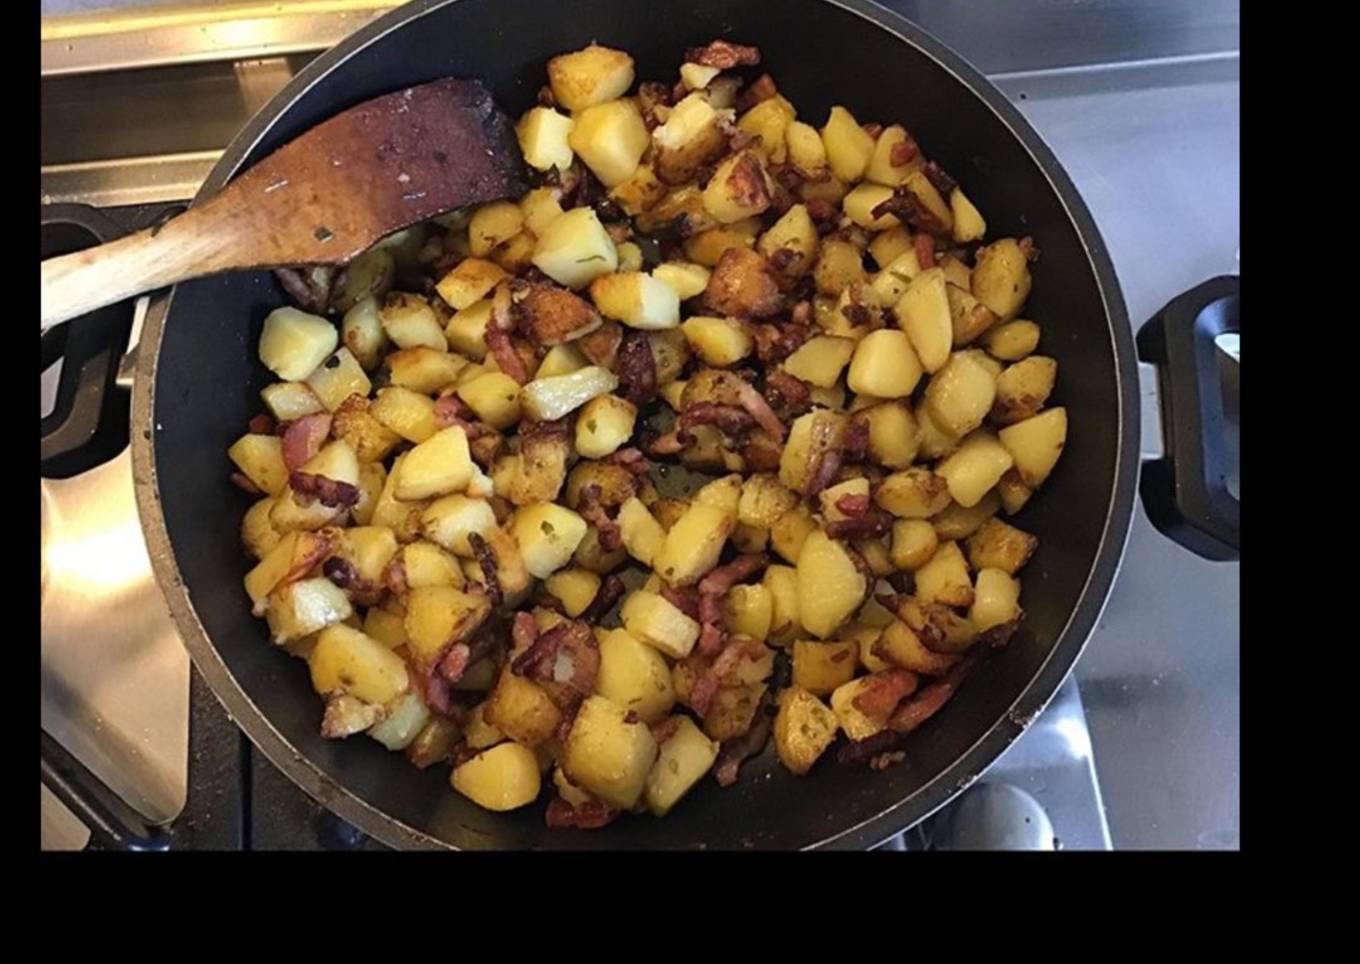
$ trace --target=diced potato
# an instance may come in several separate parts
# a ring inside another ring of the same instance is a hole
[[[927,468],[915,467],[896,472],[884,479],[875,492],[874,500],[877,505],[899,518],[920,519],[932,516],[947,506],[950,498],[947,481]]]
[[[605,230],[594,210],[589,207],[578,207],[565,212],[547,225],[539,236],[533,255],[533,264],[555,281],[569,288],[581,289],[597,277],[615,271],[618,266],[617,252],[613,241]]]
[[[986,223],[977,209],[959,187],[955,187],[950,193],[949,202],[953,218],[952,237],[956,242],[965,243],[981,239],[986,234]]]
[[[368,734],[391,751],[400,751],[406,749],[430,720],[431,713],[419,696],[413,692],[409,692],[397,701],[395,705],[387,710],[387,716],[368,729]]]
[[[569,617],[575,618],[587,609],[598,593],[602,581],[599,575],[581,568],[574,568],[559,571],[548,577],[544,584],[547,591],[561,601]]]
[[[810,533],[799,556],[797,565],[800,621],[805,629],[814,636],[825,639],[835,632],[864,600],[869,588],[865,575],[861,572],[851,551],[820,529]]]
[[[387,356],[390,384],[407,388],[422,394],[435,394],[445,387],[454,384],[468,364],[464,358],[449,352],[424,346],[394,352]]]
[[[805,775],[834,740],[840,728],[837,715],[810,692],[796,685],[781,694],[773,731],[776,752],[784,766],[796,775]],[[853,669],[854,662],[852,654],[847,649],[847,661]]]
[[[790,278],[800,277],[812,267],[817,252],[818,236],[805,204],[794,204],[758,239],[757,249],[762,256],[773,265],[778,273]],[[776,252],[789,252],[782,255]]]
[[[464,558],[474,558],[468,536],[475,533],[485,538],[497,525],[496,517],[489,503],[483,499],[469,497],[462,494],[451,494],[435,500],[426,507],[421,515],[421,532],[432,542]]]
[[[759,681],[742,685],[721,687],[716,693],[711,706],[703,721],[704,732],[711,738],[720,742],[742,736],[750,730],[756,713],[760,710],[768,685]]]
[[[686,793],[710,770],[719,752],[719,743],[710,739],[686,716],[678,716],[676,730],[660,746],[656,760],[646,778],[644,794],[648,809],[658,817],[665,816]]]
[[[608,196],[627,214],[632,217],[638,217],[659,204],[666,195],[668,188],[657,176],[652,164],[641,163],[631,177],[611,190]],[[641,261],[641,250],[634,245],[636,261]],[[640,265],[635,265],[624,270],[640,270]],[[624,245],[620,245],[620,255],[622,259]]]
[[[792,104],[780,94],[756,104],[738,119],[737,128],[754,136],[758,144],[772,162],[781,164],[786,158],[785,132],[796,116],[796,111]]]
[[[902,331],[887,328],[869,333],[857,344],[847,377],[847,383],[852,391],[882,398],[904,398],[910,396],[922,374],[922,366],[908,336]]]
[[[997,626],[1017,621],[1021,614],[1019,602],[1021,583],[1002,569],[983,568],[977,574],[973,601],[969,613],[969,620],[980,634]]]
[[[438,430],[434,412],[435,402],[427,396],[402,387],[390,387],[379,390],[368,412],[384,426],[406,440],[419,444],[432,437]]]
[[[874,735],[885,728],[886,721],[869,716],[854,705],[855,698],[875,685],[875,676],[865,676],[850,681],[837,688],[831,695],[831,706],[839,723],[840,727],[851,740],[859,741]]]
[[[605,550],[600,542],[598,530],[592,527],[588,529],[573,558],[576,564],[593,572],[603,574],[611,572],[624,563],[628,557],[628,553],[623,547],[613,550]]]
[[[692,92],[671,108],[665,122],[652,133],[657,176],[667,184],[683,184],[696,178],[702,168],[722,154],[727,142],[719,123],[719,115],[703,95]]]
[[[893,164],[894,147],[908,143],[909,138],[904,128],[900,125],[892,125],[883,129],[875,143],[872,155],[864,175],[867,180],[891,188],[902,184],[906,179],[908,173],[923,162],[918,151],[905,164]]]
[[[923,170],[916,168],[909,171],[902,184],[914,197],[918,214],[918,223],[935,234],[951,232],[953,224],[953,216],[950,208]]]
[[[873,651],[893,665],[912,672],[930,675],[940,675],[948,671],[957,661],[957,656],[934,652],[925,646],[917,632],[904,621],[895,620],[883,629]]]
[[[244,587],[253,604],[253,615],[263,616],[269,595],[280,585],[303,576],[333,550],[338,538],[334,530],[325,530],[319,533],[307,532],[289,532],[282,534],[278,541],[259,563],[248,572],[244,579]]]
[[[644,330],[658,330],[677,327],[680,319],[679,296],[672,286],[650,275],[636,271],[601,275],[590,284],[590,296],[602,315],[622,322],[632,327]]]
[[[447,347],[475,361],[482,361],[487,355],[485,336],[492,312],[492,303],[490,299],[482,299],[455,313],[443,329]]]
[[[987,331],[998,320],[994,314],[965,288],[947,281],[946,292],[950,307],[954,346],[959,347],[971,343]]]
[[[401,551],[401,558],[406,584],[412,590],[435,586],[450,586],[460,589],[464,584],[463,573],[456,559],[442,548],[424,540],[419,540],[404,547]]]
[[[958,446],[960,438],[945,431],[941,428],[932,414],[925,399],[921,399],[913,410],[920,436],[919,458],[930,460],[941,458],[953,452]]]
[[[868,497],[870,492],[870,483],[866,477],[848,479],[822,490],[818,495],[822,514],[826,522],[843,520],[850,517],[837,506],[838,501],[845,496]]]
[[[826,124],[820,131],[829,165],[837,177],[846,182],[857,181],[865,174],[875,147],[874,139],[866,132],[850,112],[841,106],[833,106]]]
[[[342,530],[342,555],[353,564],[361,580],[375,585],[381,582],[385,568],[398,551],[399,546],[392,530],[381,526],[355,526]]]
[[[1053,389],[1057,374],[1057,361],[1047,356],[1031,355],[1003,370],[996,380],[996,398],[990,415],[993,421],[1000,425],[1013,424],[1035,415],[1042,409]]]
[[[614,188],[633,177],[651,139],[636,103],[632,99],[622,98],[593,105],[577,113],[569,138],[570,146],[605,187]]]
[[[574,344],[566,343],[552,347],[544,357],[535,373],[535,378],[546,378],[570,373],[590,365],[589,361]]]
[[[649,728],[640,718],[629,723],[628,711],[602,696],[595,695],[586,699],[579,710],[566,741],[563,764],[571,780],[610,805],[622,809],[631,809],[641,795],[648,774],[658,754],[658,748]]]
[[[792,634],[798,633],[801,628],[799,605],[797,570],[793,566],[773,565],[766,568],[761,584],[770,591],[772,598],[771,624],[769,635],[770,640],[782,638],[786,639]]]
[[[953,340],[953,326],[944,274],[939,268],[930,268],[917,275],[894,306],[893,312],[901,329],[909,336],[922,366],[927,373],[934,373],[943,368],[949,358]]]
[[[753,338],[736,320],[726,318],[695,316],[682,323],[681,328],[688,342],[698,356],[707,364],[719,367],[732,365],[749,355],[753,348]]]
[[[894,271],[905,276],[906,283],[920,273],[921,267],[914,251],[914,242],[909,230],[901,225],[878,233],[869,243],[868,250],[881,271],[887,270],[891,267]]]
[[[978,250],[971,280],[972,294],[1005,322],[1015,318],[1028,296],[1032,281],[1027,259],[1015,238],[1004,238]]]
[[[785,128],[784,135],[788,162],[810,175],[814,176],[828,167],[826,148],[819,133],[809,124],[793,121]]]
[[[368,298],[381,299],[391,287],[395,276],[396,265],[392,251],[374,247],[358,256],[341,273],[331,298],[331,307],[338,312],[347,313],[354,307]]]
[[[469,248],[475,257],[486,258],[500,245],[520,234],[523,228],[524,216],[518,204],[510,201],[497,201],[477,207],[468,224]]]
[[[991,328],[984,336],[983,343],[987,351],[993,356],[1003,361],[1018,361],[1026,357],[1037,348],[1040,335],[1040,328],[1036,323],[1026,320],[1014,320]]]
[[[726,595],[723,602],[724,621],[733,634],[746,636],[764,643],[768,636],[773,615],[774,598],[769,589],[762,584],[733,586]]]
[[[379,314],[383,329],[392,342],[400,348],[409,348],[423,345],[439,350],[446,350],[447,344],[438,315],[426,300],[419,295],[393,291],[386,295],[379,310]]]
[[[270,593],[266,615],[273,643],[280,645],[295,641],[343,621],[352,615],[353,610],[345,593],[323,576],[286,583]]]
[[[399,466],[394,469],[396,498],[405,501],[419,500],[464,490],[471,479],[473,465],[470,455],[466,434],[461,426],[452,426],[439,431],[409,451]]]
[[[620,506],[617,518],[620,529],[622,543],[630,555],[645,565],[649,565],[665,541],[665,531],[642,502],[635,497],[631,497]]]
[[[290,474],[282,456],[282,441],[277,435],[247,434],[238,439],[228,450],[228,456],[241,472],[259,489],[268,495],[277,496],[287,488]]]
[[[969,564],[976,570],[999,569],[1012,576],[1026,564],[1038,545],[1038,538],[993,517],[985,521],[965,542]]]
[[[627,53],[593,43],[583,49],[551,58],[546,66],[549,84],[556,102],[574,112],[621,97],[632,84],[634,77],[634,59]]]
[[[376,462],[360,462],[358,487],[360,492],[359,500],[350,510],[350,519],[352,524],[360,526],[369,526],[378,501],[386,486],[387,472],[382,463]]]
[[[768,548],[770,534],[768,529],[750,526],[738,523],[730,537],[733,546],[741,553],[762,553]]]
[[[738,520],[743,524],[763,528],[770,528],[787,512],[799,503],[798,496],[780,483],[775,476],[768,474],[754,474],[742,482],[737,509]]]
[[[780,517],[770,529],[771,545],[778,554],[792,564],[796,565],[808,535],[817,528],[817,524],[811,513],[805,506],[796,505]]]
[[[524,225],[535,237],[539,236],[547,225],[564,211],[560,203],[562,195],[561,188],[546,186],[530,190],[521,198],[519,204],[524,217]]]
[[[574,155],[568,139],[574,127],[572,119],[548,107],[536,106],[527,111],[516,124],[516,133],[525,162],[536,169],[546,171],[554,167],[563,170],[570,168]]]
[[[451,759],[454,750],[461,737],[461,726],[453,720],[439,716],[432,716],[407,747],[405,752],[408,760],[419,769],[425,769],[437,763],[442,763]]]
[[[442,299],[456,311],[460,311],[489,296],[493,289],[506,278],[506,272],[493,262],[480,258],[466,258],[450,271],[437,283],[436,289]]]
[[[595,690],[616,705],[635,712],[642,721],[650,724],[658,721],[670,713],[675,701],[670,668],[658,650],[644,643],[622,628],[605,631],[599,641],[600,663]]]
[[[848,184],[832,174],[828,170],[825,174],[825,179],[820,181],[805,181],[801,184],[797,193],[799,198],[807,203],[816,200],[823,200],[832,204],[839,204],[848,190]]]
[[[409,689],[409,676],[404,660],[385,646],[356,629],[338,623],[322,630],[308,659],[309,669],[314,690],[323,696],[347,694],[368,703],[382,705],[397,698]]]
[[[835,641],[829,642],[800,640],[793,643],[792,660],[792,684],[815,696],[826,696],[854,677],[857,664],[858,643],[854,641]]]
[[[520,385],[512,378],[500,372],[488,372],[459,384],[456,393],[481,420],[497,430],[504,431],[518,422],[522,414]]]
[[[732,248],[753,249],[756,239],[755,234],[727,227],[706,230],[685,239],[684,246],[685,257],[693,262],[710,269],[716,266],[726,252]]]
[[[380,422],[371,412],[372,406],[366,397],[356,393],[351,395],[335,410],[331,432],[334,437],[345,442],[354,452],[356,458],[362,463],[375,463],[386,458],[400,441],[400,437]]]
[[[849,217],[852,223],[871,230],[884,230],[898,225],[901,221],[890,212],[874,217],[873,210],[885,201],[891,198],[893,193],[892,188],[867,182],[858,185],[846,194],[842,201],[844,213]]]
[[[658,593],[642,590],[629,594],[619,613],[625,627],[635,638],[650,645],[674,659],[682,659],[689,655],[700,632],[700,625]]]
[[[653,569],[672,586],[684,586],[693,584],[716,565],[724,544],[735,525],[735,519],[724,510],[713,506],[697,503],[691,505],[670,528],[662,545],[653,559]]]
[[[813,272],[816,288],[819,293],[833,297],[839,296],[845,288],[852,284],[863,283],[866,279],[862,252],[855,245],[843,240],[828,240],[821,243]]]
[[[490,747],[453,769],[450,778],[452,788],[484,809],[497,812],[509,811],[526,805],[537,799],[541,789],[541,776],[537,758],[534,751],[517,743],[507,742]]]
[[[679,71],[682,82],[688,90],[700,90],[706,87],[720,72],[721,68],[687,62],[681,64]]]
[[[899,569],[906,571],[915,571],[928,562],[934,555],[938,546],[938,538],[934,526],[923,518],[896,519],[892,531],[891,558],[894,565]]]
[[[827,452],[840,447],[848,419],[840,413],[822,410],[815,410],[797,418],[791,425],[788,438],[781,456],[779,477],[782,484],[796,492],[805,491],[812,466],[821,460]]]
[[[945,479],[951,496],[960,505],[966,508],[975,506],[1013,464],[1013,459],[1010,453],[994,434],[986,430],[977,430],[963,440],[958,449],[936,467],[936,473]]]
[[[782,364],[783,369],[790,374],[812,385],[827,388],[834,386],[856,349],[856,343],[852,339],[828,336],[814,336],[789,355]]]
[[[614,391],[618,386],[618,377],[607,369],[592,365],[567,374],[535,379],[521,389],[521,398],[524,414],[538,421],[552,421],[562,417],[594,398]]]
[[[877,673],[894,668],[892,664],[874,651],[882,630],[896,618],[893,614],[884,611],[886,618],[882,620],[882,625],[871,625],[867,623],[853,624],[844,631],[846,638],[856,643],[858,649],[859,664],[871,673]],[[871,598],[870,603],[877,603]],[[833,693],[833,707],[835,702]]]
[[[974,595],[966,561],[956,542],[951,541],[941,543],[930,560],[915,571],[916,597],[921,604],[938,602],[951,606],[961,607],[971,605]]]
[[[358,486],[359,478],[359,465],[353,449],[343,440],[336,440],[327,444],[315,455],[301,466],[299,471],[305,474],[318,475],[336,481]]]
[[[283,536],[273,528],[269,520],[271,510],[275,501],[275,497],[265,497],[253,504],[243,517],[241,525],[241,535],[243,544],[249,553],[258,560],[263,558],[276,547]]]
[[[519,547],[524,564],[529,573],[536,578],[545,578],[568,563],[586,533],[587,524],[579,515],[563,506],[546,502],[524,507],[517,511],[510,525],[510,533]]]
[[[920,447],[920,432],[912,411],[904,402],[895,401],[874,405],[862,411],[859,417],[867,422],[869,431],[868,451],[872,459],[885,468],[896,469],[909,466],[915,459]]]
[[[703,191],[704,208],[712,218],[721,224],[729,224],[759,215],[769,207],[773,193],[772,182],[758,153],[751,148],[732,153],[720,163]]]
[[[632,435],[637,415],[637,407],[626,400],[614,395],[600,395],[585,404],[576,420],[575,433],[576,449],[582,457],[595,459],[602,458],[611,454],[628,441]]]
[[[1013,457],[1015,468],[1023,484],[1032,489],[1039,487],[1051,472],[1064,448],[1067,429],[1066,410],[1062,407],[1054,407],[999,431],[999,439]]]
[[[996,393],[996,381],[992,373],[980,360],[981,353],[962,351],[951,355],[948,362],[931,379],[926,389],[925,402],[936,424],[947,434],[960,438],[979,426],[992,407]]]
[[[280,382],[269,385],[261,391],[261,397],[273,417],[278,421],[292,421],[307,415],[319,413],[326,410],[320,401],[305,383],[297,382]]]
[[[283,307],[274,310],[266,317],[258,346],[259,356],[262,363],[284,381],[301,381],[313,372],[336,348],[339,336],[334,325],[325,318],[290,307]]]
[[[517,675],[508,666],[502,670],[485,706],[485,720],[512,740],[527,747],[537,747],[552,737],[561,721],[561,713],[544,688],[532,681]]]
[[[396,649],[408,644],[404,626],[404,616],[373,606],[366,612],[363,624],[363,632],[389,649]]]
[[[652,278],[671,287],[679,300],[685,300],[703,293],[707,288],[710,277],[710,271],[702,265],[686,262],[666,262],[656,266],[651,273]]]

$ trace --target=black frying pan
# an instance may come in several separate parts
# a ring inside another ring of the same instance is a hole
[[[1067,453],[1018,522],[1043,540],[1024,574],[1027,617],[1018,637],[972,677],[946,709],[912,736],[905,762],[880,774],[824,760],[808,778],[792,777],[768,751],[727,791],[706,780],[667,819],[626,818],[598,831],[549,831],[537,806],[500,816],[480,810],[448,789],[446,767],[419,772],[372,740],[324,741],[318,734],[319,707],[303,664],[268,645],[264,624],[253,618],[240,581],[249,563],[239,548],[238,524],[246,503],[228,481],[223,452],[259,407],[258,392],[270,379],[255,353],[262,319],[284,299],[271,274],[236,274],[179,285],[165,319],[144,331],[132,418],[137,495],[156,573],[195,664],[238,723],[271,760],[311,795],[360,829],[392,846],[475,848],[868,848],[924,818],[972,782],[1035,718],[1070,671],[1104,605],[1125,544],[1139,472],[1138,384],[1132,335],[1108,256],[1085,206],[1051,153],[1016,110],[975,70],[912,24],[864,0],[685,0],[659,5],[631,1],[418,0],[378,20],[310,65],[256,117],[230,146],[201,190],[210,195],[241,170],[338,110],[393,89],[449,75],[483,77],[512,116],[533,103],[548,56],[596,41],[627,50],[637,59],[639,79],[673,78],[684,49],[720,36],[760,46],[766,67],[803,116],[818,124],[833,103],[846,103],[860,118],[904,122],[932,155],[960,180],[989,221],[989,236],[1032,234],[1042,250],[1027,314],[1044,325],[1044,349],[1061,363],[1055,402],[1070,407]],[[1167,516],[1182,526],[1186,480],[1168,468]],[[1166,356],[1193,351],[1167,336],[1158,342]],[[1182,403],[1176,425],[1198,426]],[[1231,542],[1236,540],[1236,501],[1232,501]]]

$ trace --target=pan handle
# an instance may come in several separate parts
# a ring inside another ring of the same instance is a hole
[[[1162,446],[1141,468],[1140,493],[1150,520],[1165,535],[1204,558],[1217,561],[1237,560],[1240,548],[1239,403],[1240,278],[1232,275],[1211,279],[1172,300],[1137,333],[1136,343],[1143,370],[1156,378],[1144,391],[1160,400],[1149,421],[1161,420]]]
[[[48,733],[42,730],[41,782],[90,830],[91,849],[130,851],[165,851],[169,849],[169,838],[126,803]]]

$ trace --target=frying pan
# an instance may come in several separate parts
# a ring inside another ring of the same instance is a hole
[[[944,710],[911,736],[906,761],[879,774],[825,760],[806,778],[793,777],[779,765],[771,748],[744,767],[738,784],[726,790],[704,779],[666,819],[628,818],[596,831],[548,830],[539,806],[503,815],[484,812],[450,790],[443,766],[420,772],[372,740],[325,741],[318,734],[319,707],[304,664],[269,645],[263,622],[253,618],[240,582],[248,565],[237,536],[244,499],[228,481],[224,451],[259,407],[259,392],[270,380],[255,351],[264,316],[285,299],[269,272],[232,274],[180,284],[162,321],[149,322],[142,338],[131,419],[135,485],[151,558],[174,620],[201,674],[237,722],[271,761],[314,798],[369,835],[401,848],[692,849],[871,847],[928,816],[975,780],[1037,717],[1072,668],[1101,612],[1125,547],[1139,475],[1139,388],[1133,337],[1109,256],[1084,204],[1048,148],[1004,97],[963,60],[906,20],[864,0],[680,0],[661,6],[626,0],[516,0],[418,0],[377,20],[308,66],[234,140],[202,187],[203,198],[274,149],[342,108],[386,92],[449,75],[484,78],[512,117],[533,103],[548,57],[595,40],[631,52],[641,79],[674,77],[684,49],[720,37],[759,46],[767,68],[803,116],[817,123],[834,103],[847,103],[860,118],[902,122],[967,189],[996,236],[1030,234],[1042,249],[1026,314],[1043,324],[1045,352],[1057,358],[1061,372],[1053,402],[1070,408],[1066,455],[1017,523],[1042,539],[1024,574],[1026,618],[1014,640],[976,672]],[[1187,491],[1213,490],[1210,460],[1199,458],[1188,475],[1173,456],[1200,440],[1204,424],[1192,408],[1211,404],[1202,384],[1185,375],[1175,393],[1178,406],[1160,477],[1144,484],[1147,501],[1159,500],[1168,530],[1182,527],[1219,554],[1235,551],[1237,504],[1188,499]],[[1192,319],[1189,340],[1169,328],[1147,342],[1167,381],[1197,358],[1205,325]],[[1179,308],[1193,319],[1212,302],[1219,327],[1238,326],[1234,278],[1229,291],[1197,292]]]

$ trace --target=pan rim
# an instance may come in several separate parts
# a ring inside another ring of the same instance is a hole
[[[1117,405],[1115,462],[1104,526],[1095,557],[1072,610],[1047,656],[1001,718],[930,782],[873,816],[799,848],[860,850],[872,847],[925,819],[975,782],[1041,713],[1074,668],[1106,604],[1125,549],[1132,522],[1138,470],[1139,413],[1133,336],[1125,304],[1106,246],[1082,198],[1048,145],[1004,95],[966,60],[911,21],[869,0],[820,0],[854,14],[919,50],[985,105],[1023,147],[1060,202],[1081,243],[1102,303],[1113,350]],[[145,322],[132,398],[131,428],[134,491],[154,573],[172,619],[194,663],[227,713],[269,760],[314,799],[368,835],[396,849],[460,849],[398,819],[340,784],[292,746],[237,682],[198,617],[176,561],[160,503],[154,444],[155,374],[166,322],[175,307],[173,289],[165,311]],[[245,125],[224,151],[195,198],[195,203],[219,190],[297,98],[362,49],[380,41],[386,35],[459,0],[415,0],[369,23],[309,64]]]

